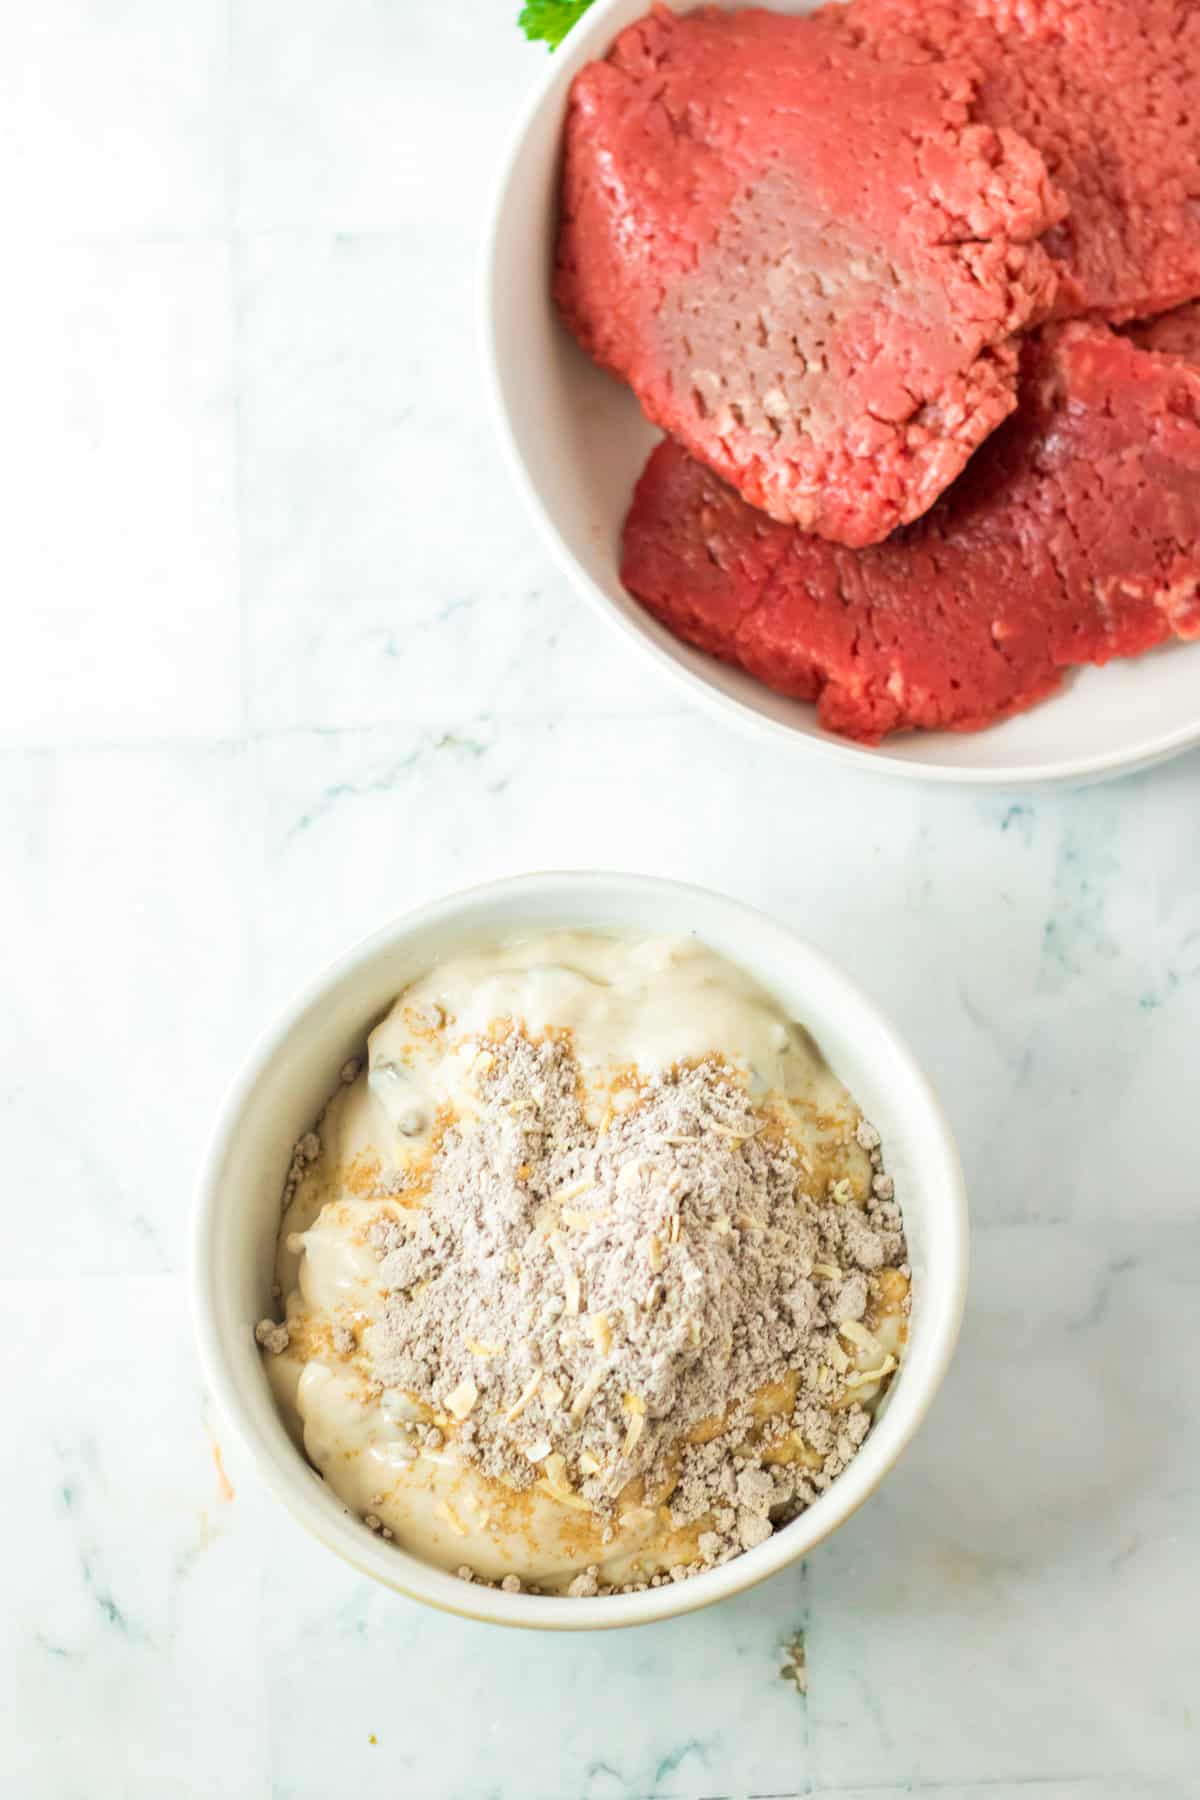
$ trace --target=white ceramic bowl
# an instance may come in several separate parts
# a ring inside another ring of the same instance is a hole
[[[929,1084],[890,1025],[847,977],[791,932],[755,911],[706,891],[640,876],[543,873],[485,886],[429,904],[372,936],[319,976],[256,1046],[221,1109],[199,1183],[193,1241],[192,1293],[200,1354],[210,1389],[268,1485],[314,1535],[361,1571],[411,1597],[469,1617],[512,1625],[556,1629],[600,1628],[648,1622],[688,1611],[746,1588],[807,1553],[866,1500],[912,1439],[946,1371],[958,1332],[967,1281],[967,1226],[962,1174],[950,1131]],[[759,1547],[691,1581],[637,1594],[578,1600],[510,1594],[462,1582],[372,1535],[297,1452],[276,1410],[253,1338],[254,1322],[269,1312],[280,1196],[292,1148],[337,1085],[338,1072],[405,984],[463,942],[558,926],[611,928],[699,938],[759,979],[812,1032],[833,1067],[882,1133],[905,1217],[913,1271],[913,1311],[909,1347],[873,1429],[855,1460],[811,1509]]]
[[[619,29],[649,11],[649,0],[596,0],[549,62],[504,162],[486,245],[483,279],[484,356],[501,434],[519,488],[556,559],[578,591],[690,694],[720,716],[784,748],[816,751],[862,769],[942,781],[1000,784],[1095,779],[1151,765],[1200,742],[1200,645],[1171,645],[1144,658],[1077,673],[1059,695],[1025,714],[979,733],[909,734],[872,750],[820,730],[812,706],[785,698],[678,641],[635,603],[619,582],[619,534],[635,481],[659,433],[645,421],[629,389],[595,369],[556,321],[549,293],[560,139],[570,81],[582,65],[606,52]],[[778,11],[811,11],[808,0],[765,0]]]

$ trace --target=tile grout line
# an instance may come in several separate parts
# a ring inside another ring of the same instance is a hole
[[[239,143],[235,53],[237,0],[226,0],[226,73],[227,79],[225,149],[225,236],[229,306],[229,357],[237,599],[238,609],[238,692],[239,748],[247,744],[250,707],[250,636],[245,573],[246,567],[244,422],[242,409],[243,335],[240,301],[243,288],[244,251],[238,234],[240,149]]]
[[[99,754],[171,753],[237,751],[288,739],[367,739],[401,730],[394,720],[382,719],[368,723],[323,725],[290,724],[255,726],[245,723],[237,733],[223,732],[122,738],[116,737],[0,742],[0,758]],[[441,737],[489,725],[499,729],[538,730],[581,725],[606,726],[616,724],[659,725],[696,717],[688,708],[668,708],[635,713],[619,711],[576,711],[568,718],[559,713],[523,711],[432,720],[410,719],[411,736]]]
[[[237,785],[239,809],[244,807],[236,854],[245,893],[257,896],[261,893],[260,869],[264,852],[266,819],[261,769],[254,755],[254,739],[250,727],[253,678],[248,582],[246,447],[244,405],[244,378],[247,366],[243,302],[246,292],[247,248],[238,228],[241,198],[240,113],[237,74],[238,0],[226,0],[225,231],[229,314],[230,417],[238,622],[238,735],[227,747],[242,765]],[[242,908],[240,946],[245,962],[241,973],[246,992],[259,1000],[257,972],[261,967],[259,905],[255,903]]]

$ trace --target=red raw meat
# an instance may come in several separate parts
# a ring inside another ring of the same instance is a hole
[[[1128,334],[1145,349],[1181,357],[1185,361],[1200,367],[1200,303],[1192,303],[1129,327]]]
[[[1057,280],[1037,237],[1064,212],[1040,157],[1019,134],[977,123],[973,69],[912,54],[900,62],[851,41],[840,6],[803,18],[751,10],[655,13],[621,33],[606,61],[589,65],[574,80],[567,124],[555,291],[564,318],[591,356],[630,383],[646,413],[768,513],[846,544],[870,544],[925,511],[1014,404],[1017,350],[1013,334],[1050,311]]]
[[[1012,127],[1036,146],[1070,205],[1069,216],[1042,240],[1061,266],[1058,317],[1092,314],[1117,322],[1161,312],[1200,294],[1200,7],[1195,0],[852,0],[844,18],[853,39],[887,57],[947,57],[975,62],[983,72],[975,116],[999,128]]]
[[[855,552],[764,517],[673,441],[656,448],[640,480],[624,532],[623,579],[630,592],[675,633],[787,694],[816,702],[822,726],[869,743],[906,728],[974,730],[1053,693],[1067,667],[1138,654],[1172,636],[1200,638],[1200,372],[1175,355],[1154,354],[1099,324],[1048,327],[1028,339],[1023,353],[1021,410],[978,453],[962,477],[929,514],[879,546]]]

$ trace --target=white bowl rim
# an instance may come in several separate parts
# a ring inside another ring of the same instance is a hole
[[[198,1176],[191,1234],[189,1284],[196,1341],[206,1384],[266,1486],[310,1533],[361,1572],[411,1598],[476,1621],[536,1629],[575,1630],[618,1628],[676,1617],[747,1589],[809,1553],[859,1508],[895,1465],[918,1431],[952,1360],[965,1305],[968,1262],[968,1222],[964,1178],[953,1136],[933,1088],[889,1020],[848,975],[793,930],[747,904],[693,884],[613,871],[549,871],[515,876],[462,889],[405,912],[365,937],[312,978],[252,1046],[219,1109]],[[933,1314],[925,1381],[919,1390],[900,1381],[861,1454],[806,1513],[764,1544],[701,1576],[641,1593],[571,1600],[504,1592],[461,1580],[369,1535],[352,1515],[332,1517],[324,1488],[294,1446],[265,1444],[247,1414],[216,1325],[214,1297],[220,1277],[212,1252],[224,1165],[255,1087],[311,1008],[371,959],[418,930],[452,925],[456,916],[500,898],[630,894],[635,891],[713,906],[745,930],[772,935],[791,958],[835,987],[848,1010],[861,1016],[885,1043],[888,1071],[901,1078],[922,1114],[922,1185],[936,1196],[939,1258],[944,1262],[942,1291],[922,1302]]]
[[[793,755],[812,753],[856,770],[898,780],[1003,788],[1096,782],[1142,771],[1200,745],[1200,717],[1118,749],[991,768],[955,765],[895,754],[886,743],[870,747],[831,735],[809,735],[759,712],[698,675],[618,609],[575,558],[531,478],[515,435],[505,399],[494,327],[498,254],[516,165],[530,130],[562,81],[562,61],[552,56],[529,94],[508,137],[494,182],[482,246],[479,325],[485,387],[505,463],[541,538],[563,575],[594,611],[656,665],[681,692],[727,723]],[[607,18],[625,0],[595,0],[558,46],[603,56],[612,38]],[[667,0],[679,11],[708,0]]]

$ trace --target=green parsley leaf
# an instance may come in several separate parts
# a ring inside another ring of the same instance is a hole
[[[590,6],[592,0],[529,0],[519,15],[519,25],[530,41],[544,41],[551,51],[558,46],[571,28]]]

